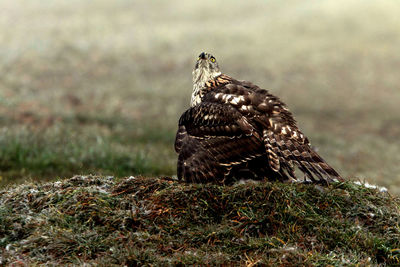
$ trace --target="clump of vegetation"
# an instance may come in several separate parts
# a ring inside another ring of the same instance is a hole
[[[400,264],[400,199],[387,193],[350,182],[340,183],[325,187],[311,185],[272,183],[251,183],[228,186],[191,184],[182,183],[170,178],[157,178],[133,177],[118,179],[112,177],[76,176],[71,179],[43,184],[25,184],[7,188],[0,192],[0,264],[20,263],[25,264],[88,264],[116,265],[123,264],[131,266],[146,264],[214,264],[232,263],[252,265],[307,265],[316,264],[325,265],[376,264],[380,263]]]

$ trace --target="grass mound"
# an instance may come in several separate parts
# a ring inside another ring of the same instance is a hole
[[[332,185],[327,188],[311,185],[271,183],[251,183],[229,186],[186,184],[167,178],[133,178],[115,179],[111,177],[76,176],[67,180],[43,184],[25,184],[0,191],[0,266],[14,263],[29,264],[76,264],[125,265],[132,266],[146,264],[211,264],[236,263],[244,265],[327,265],[376,264],[380,263],[400,264],[400,199],[379,191],[349,182]]]

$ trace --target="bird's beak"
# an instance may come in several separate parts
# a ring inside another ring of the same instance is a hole
[[[199,58],[203,60],[206,59],[206,55],[205,52],[202,52],[199,56]]]

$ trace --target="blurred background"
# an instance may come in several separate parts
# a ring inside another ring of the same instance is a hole
[[[277,1],[176,1],[116,1],[48,0],[36,1],[9,0],[0,2],[0,186],[31,180],[53,180],[79,174],[170,176],[176,174],[176,156],[173,146],[179,116],[189,105],[192,88],[191,72],[198,54],[203,51],[212,52],[219,62],[223,72],[239,79],[249,80],[279,96],[295,115],[300,127],[321,155],[344,176],[386,186],[393,194],[400,194],[400,4],[396,1],[369,0]]]

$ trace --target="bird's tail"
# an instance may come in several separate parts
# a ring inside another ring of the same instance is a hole
[[[305,175],[305,181],[309,181],[315,183],[327,183],[337,181],[341,182],[345,180],[321,157],[311,147],[307,139],[300,139],[290,138],[277,134],[273,134],[269,138],[270,144],[274,147],[274,151],[278,154],[279,161],[284,162],[288,162],[292,165],[296,165]]]

